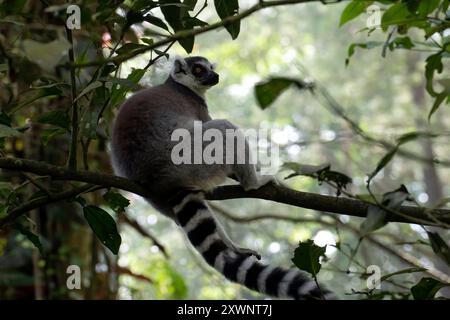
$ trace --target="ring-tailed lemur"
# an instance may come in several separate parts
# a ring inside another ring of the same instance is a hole
[[[112,135],[112,163],[116,173],[135,181],[146,187],[151,195],[147,200],[158,210],[175,221],[183,229],[191,243],[200,253],[208,263],[230,280],[242,284],[251,289],[273,296],[298,299],[318,299],[331,297],[331,293],[325,289],[320,290],[314,281],[297,269],[285,269],[260,263],[258,254],[252,250],[240,248],[231,241],[214,217],[203,198],[203,193],[210,190],[225,180],[227,176],[234,175],[245,189],[257,189],[272,179],[259,175],[249,160],[243,164],[201,164],[175,164],[171,159],[171,152],[175,142],[170,138],[175,129],[185,128],[192,134],[194,121],[202,121],[202,130],[217,129],[226,137],[225,130],[230,129],[237,130],[236,126],[226,120],[211,120],[204,97],[205,91],[219,82],[219,76],[214,70],[214,66],[206,59],[202,57],[176,58],[170,75],[164,84],[143,90],[126,100],[120,109],[115,122]],[[247,144],[245,150],[249,150]]]

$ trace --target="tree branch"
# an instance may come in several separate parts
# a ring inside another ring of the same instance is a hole
[[[92,189],[95,185],[88,184],[83,186],[59,193],[55,194],[49,194],[46,196],[30,200],[22,205],[15,208],[9,211],[5,217],[0,218],[0,228],[7,224],[12,223],[15,219],[28,212],[34,209],[45,206],[49,204],[61,201],[75,197]]]
[[[313,210],[342,214],[365,218],[366,216],[369,203],[358,200],[348,198],[328,196],[305,192],[298,191],[279,185],[269,184],[257,190],[245,191],[241,187],[236,185],[219,187],[206,197],[210,200],[220,200],[240,198],[255,198],[268,200]],[[410,206],[403,206],[398,210],[400,214],[389,212],[386,219],[391,222],[401,222],[410,223],[415,219],[424,221],[429,225],[437,225],[424,211],[428,209]],[[443,222],[447,223],[450,219],[450,210],[440,209],[436,209],[429,212]]]
[[[130,276],[139,280],[142,280],[151,284],[155,283],[154,282],[152,279],[146,276],[141,274],[137,274],[131,271],[130,269],[125,267],[117,266],[116,272],[121,275],[126,275]]]
[[[268,184],[257,190],[245,191],[238,185],[221,186],[205,196],[209,200],[220,200],[242,198],[255,198],[273,201],[303,208],[365,218],[369,204],[359,200],[340,197],[329,196],[293,190],[281,185]],[[0,168],[51,176],[55,180],[67,180],[83,182],[100,186],[117,188],[145,197],[151,196],[145,188],[130,180],[116,176],[85,171],[76,171],[42,162],[24,159],[0,157]],[[414,220],[420,220],[427,225],[437,225],[434,220],[438,219],[445,223],[450,223],[450,210],[442,209],[431,209],[408,206],[403,206],[398,210],[399,214],[388,212],[387,221],[394,222],[414,223]],[[0,219],[0,227],[10,222],[15,218],[38,206],[47,205],[45,201],[40,202],[32,201],[21,206],[21,211],[16,208],[9,212],[7,217]],[[64,192],[49,199],[53,202],[73,197],[71,193],[67,191],[67,197]],[[429,218],[431,213],[435,219]],[[13,217],[9,216],[14,212]]]
[[[212,206],[213,209],[225,217],[237,223],[246,223],[269,219],[286,221],[294,223],[315,223],[327,226],[332,228],[338,226],[348,230],[355,234],[356,236],[361,237],[362,235],[361,231],[355,227],[347,223],[344,223],[335,217],[334,222],[327,221],[321,218],[312,218],[294,217],[290,215],[270,214],[263,214],[247,216],[237,216],[218,206]],[[367,235],[363,238],[365,239],[391,255],[396,257],[403,262],[412,266],[426,269],[424,272],[446,283],[450,283],[450,277],[437,269],[424,266],[420,260],[410,254],[391,247],[387,245],[372,235]]]
[[[311,2],[316,2],[320,0],[279,0],[275,1],[262,1],[239,14],[228,17],[218,22],[199,28],[187,30],[183,30],[166,37],[165,39],[154,43],[154,44],[137,49],[127,53],[106,59],[81,63],[71,63],[60,65],[60,67],[73,68],[82,68],[96,66],[108,63],[112,63],[119,64],[136,56],[165,45],[175,41],[177,41],[214,30],[236,22],[245,18],[260,10],[271,7],[288,5]]]

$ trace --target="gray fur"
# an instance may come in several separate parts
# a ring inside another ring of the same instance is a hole
[[[112,163],[116,174],[136,181],[148,187],[153,195],[149,200],[154,206],[170,217],[174,218],[172,210],[167,203],[173,195],[182,190],[200,190],[207,191],[224,182],[227,176],[234,174],[246,189],[257,188],[269,180],[258,177],[254,165],[228,165],[224,164],[204,165],[187,164],[175,165],[171,160],[171,151],[176,142],[171,142],[171,133],[178,128],[185,128],[192,132],[193,121],[202,121],[204,130],[215,128],[225,133],[225,129],[236,128],[233,124],[226,120],[212,120],[208,112],[207,106],[202,96],[196,93],[201,88],[205,89],[212,87],[200,84],[202,79],[197,81],[190,72],[190,63],[198,62],[198,56],[186,59],[177,58],[170,76],[164,84],[143,90],[135,94],[122,105],[116,119],[113,130],[111,148]],[[213,71],[210,64],[205,58],[201,58],[201,64],[208,67],[208,74],[203,78],[208,78]],[[177,70],[177,64],[181,64],[183,71]]]

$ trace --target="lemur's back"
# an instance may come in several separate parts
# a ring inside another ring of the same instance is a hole
[[[193,119],[204,121],[210,120],[206,106],[199,108],[199,99],[181,86],[168,80],[165,84],[142,90],[131,97],[121,106],[115,122],[112,134],[112,161],[115,171],[119,174],[132,180],[146,182],[163,178],[165,172],[173,165],[170,157],[173,144],[170,140],[174,129],[187,127]]]

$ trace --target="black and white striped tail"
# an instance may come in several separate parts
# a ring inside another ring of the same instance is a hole
[[[323,288],[319,289],[314,281],[297,269],[285,269],[262,264],[253,256],[236,252],[227,246],[218,233],[216,221],[206,204],[201,193],[189,193],[173,207],[179,223],[187,235],[190,241],[208,263],[230,280],[241,284],[253,290],[273,296],[282,298],[305,299],[333,299],[334,295]]]

